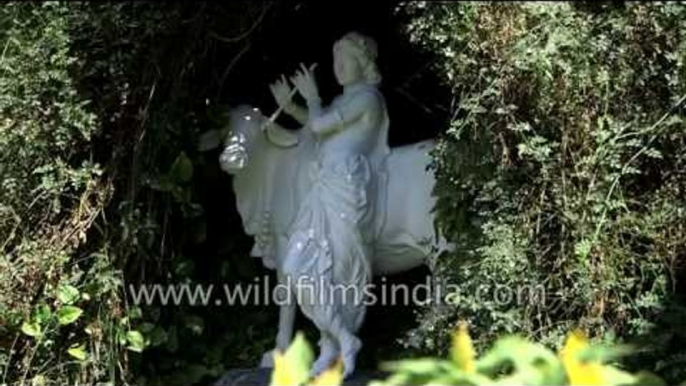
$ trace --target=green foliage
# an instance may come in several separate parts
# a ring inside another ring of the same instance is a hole
[[[679,275],[683,273],[685,251],[684,169],[686,74],[686,7],[676,3],[657,4],[483,3],[437,3],[417,2],[404,9],[414,17],[407,33],[418,46],[440,56],[435,68],[457,97],[451,126],[435,152],[437,211],[439,226],[457,245],[457,251],[440,260],[437,275],[447,282],[459,284],[460,292],[450,296],[448,306],[429,306],[421,316],[421,325],[406,338],[407,345],[422,350],[445,351],[444,337],[456,316],[471,319],[481,348],[503,333],[517,332],[552,345],[560,345],[565,333],[577,323],[608,340],[634,340],[650,336],[641,351],[652,366],[659,357],[676,358],[658,370],[670,379],[683,378],[683,351],[675,339],[682,339],[666,315],[677,312]],[[504,289],[515,295],[498,301],[498,289]]]
[[[0,144],[0,308],[0,383],[46,383],[49,378],[66,383],[87,382],[92,377],[80,377],[80,365],[66,355],[84,362],[88,351],[105,360],[109,355],[113,365],[120,359],[114,346],[98,344],[106,340],[112,330],[103,325],[99,336],[89,336],[82,330],[90,323],[115,319],[114,314],[103,320],[91,301],[102,301],[112,305],[106,314],[111,314],[119,304],[116,294],[97,285],[93,273],[103,280],[109,268],[97,264],[88,269],[77,262],[79,248],[84,244],[89,226],[101,212],[110,190],[102,177],[103,167],[92,159],[91,142],[100,130],[99,119],[91,110],[91,102],[79,93],[71,73],[78,58],[72,51],[68,19],[71,12],[65,4],[49,3],[6,3],[0,9]],[[103,363],[84,363],[85,368],[105,371]]]
[[[208,233],[202,206],[204,177],[212,172],[195,148],[199,133],[218,126],[211,115],[221,115],[223,106],[216,103],[231,70],[249,46],[244,40],[269,7],[265,3],[187,3],[3,3],[0,15],[0,384],[73,384],[80,383],[193,384],[222,373],[227,365],[251,364],[272,344],[273,326],[264,310],[244,308],[241,318],[232,317],[226,310],[128,305],[125,290],[127,284],[234,282],[254,277],[252,261],[231,257],[244,249],[239,234],[222,246],[221,263],[211,262],[201,246]],[[399,7],[414,16],[407,33],[419,46],[440,55],[435,67],[457,98],[453,119],[435,154],[439,225],[459,247],[440,261],[436,276],[461,285],[446,307],[429,306],[406,344],[428,352],[448,351],[445,338],[456,315],[472,319],[479,349],[495,341],[503,333],[518,332],[552,346],[558,345],[575,321],[611,341],[647,336],[639,355],[669,380],[684,378],[683,309],[676,306],[685,253],[684,210],[684,122],[686,14],[679,4],[465,4],[415,2]],[[507,303],[494,299],[502,288],[526,289]]]
[[[493,344],[479,355],[475,351],[465,323],[451,333],[450,358],[427,356],[383,362],[380,367],[387,374],[384,379],[375,379],[368,383],[372,386],[413,385],[575,385],[665,385],[664,380],[649,371],[630,372],[617,366],[618,359],[631,353],[635,348],[627,346],[590,343],[582,332],[577,330],[568,334],[563,348],[556,352],[544,345],[515,334],[510,334],[498,337]],[[310,385],[342,385],[343,361],[337,361],[313,380],[308,373],[313,359],[312,348],[300,331],[287,350],[275,353],[275,364],[271,376],[271,385],[289,386]]]
[[[478,357],[468,347],[471,340],[466,331],[453,333],[458,336],[453,339],[452,351],[458,351],[472,362],[471,368],[464,367],[464,363],[458,361],[432,357],[409,359],[387,363],[381,366],[391,374],[383,381],[373,381],[374,386],[391,385],[426,385],[433,384],[456,385],[503,385],[508,384],[533,385],[664,385],[664,381],[650,372],[643,371],[633,374],[612,365],[618,358],[629,353],[629,348],[619,346],[589,345],[584,336],[577,331],[568,335],[564,348],[556,353],[544,345],[526,339],[517,335],[509,335],[498,337],[493,344]]]
[[[206,281],[194,267],[194,257],[188,252],[204,240],[204,221],[197,191],[198,173],[204,161],[195,150],[196,136],[206,119],[205,111],[226,78],[214,73],[219,47],[229,61],[243,48],[241,38],[228,48],[211,34],[239,35],[266,6],[262,4],[217,5],[202,3],[195,4],[109,3],[104,4],[43,2],[39,3],[8,3],[0,7],[0,290],[0,384],[94,384],[100,382],[150,384],[193,384],[208,376],[217,377],[224,369],[226,354],[236,362],[254,360],[265,348],[265,339],[255,339],[258,322],[238,337],[216,339],[222,334],[230,335],[232,327],[224,313],[201,311],[183,305],[171,310],[155,305],[140,307],[127,303],[127,284]],[[229,271],[222,279],[233,280],[236,274]],[[240,323],[256,318],[248,314]],[[239,10],[227,16],[226,8]]]

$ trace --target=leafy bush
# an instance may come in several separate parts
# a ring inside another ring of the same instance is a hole
[[[382,367],[393,373],[383,382],[373,382],[375,386],[390,385],[424,385],[433,384],[456,385],[484,385],[507,384],[538,385],[663,385],[663,381],[652,373],[643,371],[633,374],[612,365],[615,360],[629,351],[628,347],[614,346],[590,345],[584,333],[576,330],[567,335],[564,346],[557,354],[545,346],[514,335],[500,337],[478,359],[465,324],[461,324],[453,333],[449,359],[431,358],[410,359],[388,363]]]
[[[86,350],[103,360],[112,354],[112,364],[119,358],[116,347],[103,342],[113,341],[112,331],[105,326],[91,324],[102,311],[96,304],[109,304],[108,315],[122,304],[110,284],[119,278],[108,266],[78,254],[91,225],[100,214],[111,192],[101,165],[94,161],[91,149],[92,138],[99,133],[99,119],[90,109],[91,103],[79,94],[70,72],[78,59],[70,49],[71,39],[68,26],[69,9],[64,5],[56,3],[33,4],[9,3],[0,7],[0,44],[3,48],[0,63],[0,229],[0,359],[1,383],[11,382],[43,384],[52,377],[68,383],[86,382],[93,378],[79,376],[79,366],[106,370],[89,360]],[[88,315],[83,315],[86,308],[92,309]],[[117,319],[113,315],[102,320]],[[92,256],[94,260],[105,258]]]
[[[224,313],[208,311],[206,316],[186,305],[170,311],[156,304],[142,308],[128,303],[126,285],[142,283],[190,282],[202,280],[186,251],[202,241],[204,227],[195,173],[204,161],[195,151],[195,139],[201,125],[212,125],[213,104],[208,110],[209,98],[216,99],[228,74],[224,61],[233,64],[244,47],[244,30],[267,9],[264,4],[217,5],[204,3],[163,5],[148,3],[28,3],[4,3],[0,11],[0,214],[0,384],[80,384],[104,382],[148,384],[178,382],[189,385],[207,376],[217,376],[224,368],[226,354],[239,364],[243,355],[263,351],[263,342],[247,332],[231,340],[217,337],[232,332]],[[243,37],[228,45],[223,36],[238,36],[240,31]],[[223,279],[234,280],[236,275],[230,271]]]
[[[437,214],[440,228],[457,244],[457,251],[442,258],[437,269],[438,279],[460,285],[460,293],[450,295],[448,304],[433,304],[420,315],[420,326],[405,339],[406,345],[426,352],[446,352],[445,337],[457,317],[471,319],[481,348],[501,334],[515,332],[560,347],[566,333],[577,321],[594,335],[621,341],[651,336],[642,350],[662,374],[683,379],[684,353],[674,315],[685,316],[678,306],[682,294],[677,292],[686,257],[684,152],[686,137],[684,117],[686,93],[686,7],[677,3],[576,4],[566,3],[439,3],[417,2],[403,9],[415,17],[407,32],[417,46],[440,55],[435,68],[454,91],[455,107],[450,126],[435,152]],[[531,299],[529,293],[543,295]]]

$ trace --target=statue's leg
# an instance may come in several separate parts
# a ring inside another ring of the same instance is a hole
[[[354,372],[357,354],[362,347],[362,342],[356,335],[345,326],[340,316],[336,315],[333,319],[329,330],[332,336],[336,338],[339,347],[343,362],[344,370],[343,376],[346,378]]]
[[[311,375],[315,376],[330,367],[340,353],[340,349],[336,340],[328,331],[321,331],[321,337],[319,342],[320,348],[320,354],[318,358],[314,363],[311,370]]]
[[[279,319],[279,329],[277,334],[276,345],[278,349],[285,351],[289,346],[292,340],[297,306],[295,302],[295,297],[291,297],[288,302],[288,304],[281,305]]]
[[[281,290],[277,291],[277,295],[281,295],[278,299],[280,309],[279,312],[279,323],[276,341],[276,349],[284,351],[288,348],[292,340],[297,307],[296,299],[294,293],[286,286],[286,282],[283,275],[279,272],[278,277]],[[260,367],[273,367],[273,349],[263,355]]]

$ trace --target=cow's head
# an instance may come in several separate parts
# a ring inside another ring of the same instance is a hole
[[[265,118],[261,113],[259,109],[244,105],[241,105],[231,110],[228,115],[229,119],[229,131],[224,144],[225,148],[221,154],[219,160],[222,170],[230,174],[234,174],[245,168],[255,147],[260,135],[262,135],[262,128]]]

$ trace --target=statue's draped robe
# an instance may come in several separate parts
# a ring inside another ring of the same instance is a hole
[[[375,103],[363,105],[362,109],[374,109],[374,141],[370,154],[357,154],[349,152],[318,153],[306,164],[311,182],[310,189],[299,203],[297,215],[289,230],[290,235],[283,269],[297,297],[301,310],[322,330],[330,332],[337,317],[351,333],[356,331],[363,321],[365,312],[365,288],[372,278],[371,267],[373,244],[381,231],[387,181],[385,162],[390,151],[387,141],[389,120],[383,97],[375,87],[366,85],[347,95],[340,95],[322,114],[345,111],[347,106],[359,97],[372,98]],[[317,135],[311,132],[301,134],[301,144],[306,146],[306,141],[317,141]]]

